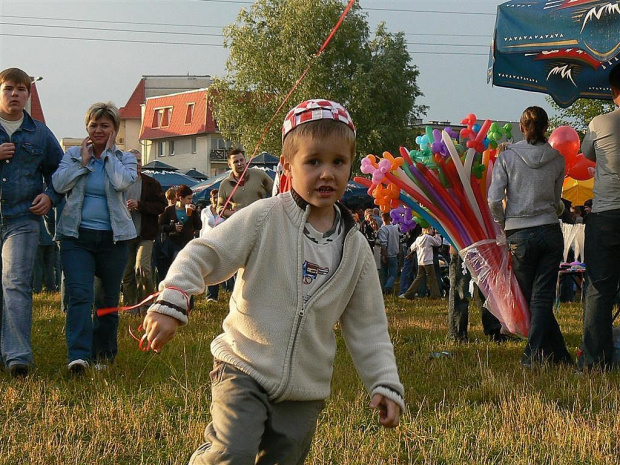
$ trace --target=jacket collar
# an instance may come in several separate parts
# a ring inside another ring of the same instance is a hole
[[[345,229],[345,233],[349,231],[355,224],[353,217],[349,210],[340,202],[336,202],[335,204],[340,211],[342,219],[344,223]],[[305,211],[309,205],[295,190],[291,188],[291,193],[292,197],[299,208]]]
[[[24,118],[19,130],[29,131],[27,132],[32,132],[36,131],[36,124],[35,122],[29,114],[24,110],[23,111]],[[0,129],[4,131],[4,130],[5,129],[1,128]]]
[[[20,129],[32,132],[36,131],[36,126],[35,122],[29,114],[24,110],[23,112],[24,114],[24,118],[23,122]]]

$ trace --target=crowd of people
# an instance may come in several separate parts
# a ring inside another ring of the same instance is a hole
[[[282,168],[292,189],[271,197],[273,181],[260,170],[248,169],[243,151],[233,149],[227,159],[232,172],[211,195],[211,204],[199,211],[193,203],[191,188],[182,185],[164,196],[158,182],[141,174],[141,153],[119,150],[115,144],[120,122],[118,109],[111,103],[94,103],[85,114],[86,138],[64,154],[51,131],[24,111],[30,92],[31,79],[23,70],[10,68],[0,72],[0,126],[2,301],[0,346],[3,364],[13,377],[26,377],[33,363],[30,336],[34,282],[57,288],[59,278],[34,280],[39,245],[49,245],[42,231],[44,215],[59,246],[66,316],[67,369],[73,374],[111,366],[117,354],[118,312],[97,316],[92,309],[118,306],[122,287],[125,301],[144,314],[144,337],[154,351],[159,352],[189,320],[193,296],[207,291],[209,301],[217,300],[217,285],[235,280],[222,332],[210,345],[213,355],[211,421],[205,431],[205,444],[196,450],[189,463],[231,463],[256,457],[270,463],[302,463],[309,451],[317,420],[329,393],[336,343],[334,328],[338,322],[348,350],[384,427],[395,427],[406,405],[389,334],[383,296],[440,299],[449,287],[449,336],[457,341],[467,341],[469,280],[457,253],[433,228],[417,228],[403,235],[389,213],[370,209],[352,212],[339,202],[351,175],[356,145],[356,128],[347,110],[336,102],[318,99],[302,102],[287,114],[282,127]],[[555,287],[564,245],[559,220],[565,208],[560,196],[566,161],[547,141],[548,117],[541,107],[528,107],[519,121],[526,140],[506,147],[495,163],[488,198],[491,214],[505,235],[513,270],[531,312],[531,326],[521,362],[525,367],[573,363],[554,315]],[[586,157],[597,161],[592,209],[572,212],[586,224],[586,282],[583,341],[578,362],[582,369],[612,368],[612,307],[619,287],[620,219],[620,110],[594,118],[581,148]],[[505,340],[498,319],[483,309],[483,332],[497,343]],[[609,73],[614,102],[620,106],[620,65]],[[139,306],[159,282],[160,291],[151,306]],[[54,260],[41,248],[40,263],[52,270]],[[441,260],[450,267],[448,287],[438,265]]]

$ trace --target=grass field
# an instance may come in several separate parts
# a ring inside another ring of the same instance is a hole
[[[401,377],[405,387],[408,407],[397,430],[381,429],[340,338],[331,398],[321,416],[308,464],[572,464],[616,464],[620,462],[619,373],[579,374],[572,368],[523,369],[519,362],[524,342],[511,342],[500,345],[487,342],[482,333],[479,312],[472,306],[470,314],[470,343],[458,345],[447,341],[447,301],[425,302],[388,298],[386,304]],[[140,318],[122,315],[117,364],[106,372],[87,371],[84,377],[76,379],[67,375],[63,316],[56,293],[36,296],[33,334],[36,368],[26,380],[11,379],[6,372],[0,374],[0,464],[184,464],[202,440],[202,431],[209,420],[210,387],[208,373],[211,367],[210,342],[219,331],[226,311],[226,293],[218,304],[207,304],[199,298],[190,323],[160,355],[140,352],[126,328],[139,326]],[[577,304],[561,306],[557,316],[571,352],[574,356],[581,337],[581,308]],[[450,351],[449,357],[430,358],[430,352]]]

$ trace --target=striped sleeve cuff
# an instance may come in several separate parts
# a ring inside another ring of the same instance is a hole
[[[188,324],[189,304],[189,299],[186,293],[176,289],[166,288],[159,295],[153,305],[149,308],[148,312],[156,312],[170,316],[178,320],[183,325]]]
[[[389,399],[398,404],[401,409],[401,414],[405,413],[405,405],[403,396],[398,391],[394,389],[389,386],[383,385],[379,385],[381,386],[376,386],[373,390],[371,394],[371,399],[375,394],[379,394]]]

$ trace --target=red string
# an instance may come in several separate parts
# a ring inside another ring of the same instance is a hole
[[[324,50],[333,37],[353,5],[356,0],[350,0],[347,6],[340,17],[338,21],[330,33],[328,37],[322,46],[317,54],[318,57]]]
[[[243,180],[253,158],[255,158],[262,143],[270,129],[274,121],[295,90],[306,76],[314,62],[312,61],[302,73],[272,116],[265,127],[239,180]],[[315,59],[320,56],[330,42],[344,20],[356,0],[350,0],[348,4],[336,24],[319,50],[314,57]],[[226,209],[237,189],[240,184],[237,183],[228,197],[221,211],[222,212]],[[217,217],[221,218],[221,213]]]
[[[122,306],[101,308],[96,310],[96,313],[98,317],[104,316],[113,313],[124,311],[128,311],[139,308],[145,304],[153,302],[155,299],[161,292],[158,291],[147,296],[140,302],[134,305],[130,306]],[[165,288],[168,289],[175,290],[181,293],[184,297],[186,301],[186,305],[189,313],[190,303],[190,297],[187,292],[177,287],[172,286]]]
[[[122,306],[101,308],[96,310],[97,317],[101,317],[113,313],[124,311],[128,311],[140,308],[141,306],[151,302],[159,295],[159,292],[154,292],[156,293],[151,294],[144,299],[140,302],[134,305],[130,306]]]

